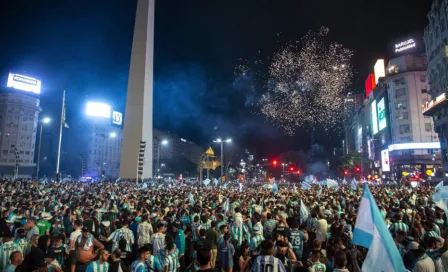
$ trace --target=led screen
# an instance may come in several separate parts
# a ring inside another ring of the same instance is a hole
[[[111,109],[110,105],[98,102],[88,102],[86,108],[86,115],[94,117],[110,118],[111,116]]]
[[[385,128],[386,128],[387,124],[386,118],[385,103],[384,97],[378,102],[377,106],[378,122],[378,130],[380,131]]]
[[[9,73],[7,84],[7,87],[9,87],[20,90],[37,94],[40,94],[41,90],[41,81],[37,79],[22,75],[19,74]]]

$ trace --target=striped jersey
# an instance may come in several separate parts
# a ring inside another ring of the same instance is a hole
[[[107,262],[102,263],[104,264],[100,264],[99,261],[95,261],[91,263],[87,266],[86,272],[108,272],[109,270],[109,263]]]
[[[165,256],[164,261],[164,267],[167,267],[167,271],[170,272],[174,272],[178,270],[179,267],[180,269],[179,256],[179,252],[176,248],[172,253]]]
[[[107,238],[112,241],[113,241],[112,249],[112,253],[119,246],[119,242],[121,239],[125,239],[127,241],[126,250],[127,251],[131,252],[132,251],[131,247],[134,243],[134,236],[133,232],[129,229],[125,228],[121,228],[116,230]]]
[[[307,221],[307,231],[310,232],[315,233],[317,229],[318,221],[318,219],[313,217],[310,217]]]
[[[206,221],[208,222],[202,223],[198,226],[197,231],[199,231],[201,229],[209,230],[211,227],[211,221]]]
[[[227,225],[227,222],[225,221],[219,221],[221,222],[217,222],[216,227],[216,229],[219,233],[220,231],[220,227],[223,225]]]
[[[326,271],[326,267],[325,264],[319,263],[321,262],[315,262],[317,263],[313,263],[308,269],[308,272],[324,272]]]
[[[2,271],[10,264],[10,260],[9,259],[11,254],[16,251],[20,251],[21,253],[21,249],[19,245],[14,243],[13,241],[8,241],[10,242],[5,242],[4,244],[0,246],[0,271]]]
[[[147,265],[149,266],[150,270],[157,271],[162,270],[162,267],[160,263],[158,258],[153,255],[151,255],[146,262]]]
[[[257,235],[253,237],[250,241],[250,250],[252,251],[259,246],[260,243],[264,240],[265,240],[264,236],[262,235]]]
[[[272,235],[272,234],[278,223],[275,219],[271,219],[267,221],[264,224],[264,230],[266,231],[266,235],[268,236]]]
[[[408,234],[409,230],[409,229],[408,225],[400,221],[395,223],[394,223],[390,226],[389,230],[392,234],[396,234],[398,230],[401,230]]]
[[[273,256],[267,255],[261,255],[263,256],[258,256],[253,263],[252,267],[250,271],[253,272],[267,272],[265,271],[272,272],[286,272],[286,270],[282,262],[277,258]]]
[[[135,260],[131,265],[131,272],[149,272],[147,268],[147,265],[139,260]]]
[[[159,251],[165,248],[165,234],[164,234],[160,232],[156,232],[151,238],[151,243],[153,247],[154,256],[155,255],[160,259],[158,260],[162,260],[160,258]]]
[[[20,250],[22,254],[22,256],[26,256],[26,255],[28,251],[28,241],[24,238],[18,238],[13,242],[16,244],[20,247]]]
[[[237,240],[237,245],[240,247],[244,239],[245,235],[248,231],[246,226],[243,224],[239,226],[234,223],[232,225],[230,229],[230,234],[232,234],[233,238],[233,239]]]
[[[153,229],[151,224],[150,223],[145,221],[139,224],[137,229],[138,239],[138,244],[140,247],[146,244],[150,243],[151,235],[153,233]]]

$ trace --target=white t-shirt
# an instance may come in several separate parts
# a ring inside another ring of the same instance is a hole
[[[82,233],[81,229],[78,229],[74,231],[70,234],[70,243],[72,243],[72,241],[76,242],[76,240],[78,237],[78,236],[82,234]],[[73,244],[73,248],[69,248],[69,251],[74,250],[74,242]]]

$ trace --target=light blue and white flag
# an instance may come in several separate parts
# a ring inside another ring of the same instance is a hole
[[[204,181],[203,179],[203,183],[206,187],[207,186],[210,184],[211,180],[209,179],[205,179]]]
[[[438,191],[442,186],[443,188],[443,180],[435,186],[436,191]]]
[[[147,189],[148,187],[148,185],[145,181],[143,184],[142,182],[141,188],[143,189]]]
[[[347,184],[347,183],[345,176],[342,182],[342,184],[345,184],[343,185]]]
[[[215,177],[214,181],[213,181],[215,186],[218,186],[218,182],[219,182]]]
[[[357,187],[357,183],[355,179],[353,179],[351,183],[351,189],[356,190],[358,186]]]
[[[278,186],[275,182],[272,187],[272,191],[274,194],[278,194],[278,190],[279,192],[278,187]]]
[[[309,175],[305,176],[305,177],[304,181],[309,184],[313,182],[314,180],[314,176],[312,175]]]
[[[303,181],[301,185],[301,188],[305,190],[307,190],[311,189],[312,185],[311,187],[311,184],[305,181]]]
[[[295,184],[293,184],[293,191],[296,192],[297,192],[297,189]]]
[[[304,223],[308,219],[309,215],[310,214],[308,209],[303,202],[301,198],[300,200],[300,211],[299,209],[300,215],[300,224]]]
[[[337,181],[330,179],[326,179],[326,186],[329,188],[338,188],[339,186],[337,182]]]
[[[243,183],[239,183],[239,192],[242,192],[243,190]]]
[[[442,209],[447,213],[448,209],[448,186],[442,186],[433,194],[432,199],[436,206]]]
[[[229,211],[230,205],[229,200],[227,197],[224,207],[224,211],[227,213]]]
[[[195,203],[194,197],[192,193],[190,191],[189,196],[189,200],[192,205],[196,204]]]
[[[353,234],[352,244],[360,245],[369,249],[366,258],[363,263],[362,267],[362,271],[368,272],[387,271],[395,271],[402,272],[406,271],[402,259],[394,241],[386,225],[375,201],[366,183],[365,185],[363,193]]]

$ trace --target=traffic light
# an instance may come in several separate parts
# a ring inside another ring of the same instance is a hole
[[[355,169],[356,172],[360,172],[361,170],[359,166],[356,166]]]
[[[294,172],[294,167],[292,166],[290,166],[289,170],[292,172]]]
[[[348,171],[346,170],[344,170],[344,175],[348,175]]]
[[[278,162],[277,160],[274,160],[273,159],[272,164],[274,167],[277,166]]]
[[[300,170],[297,170],[297,174],[300,174],[301,173]]]

